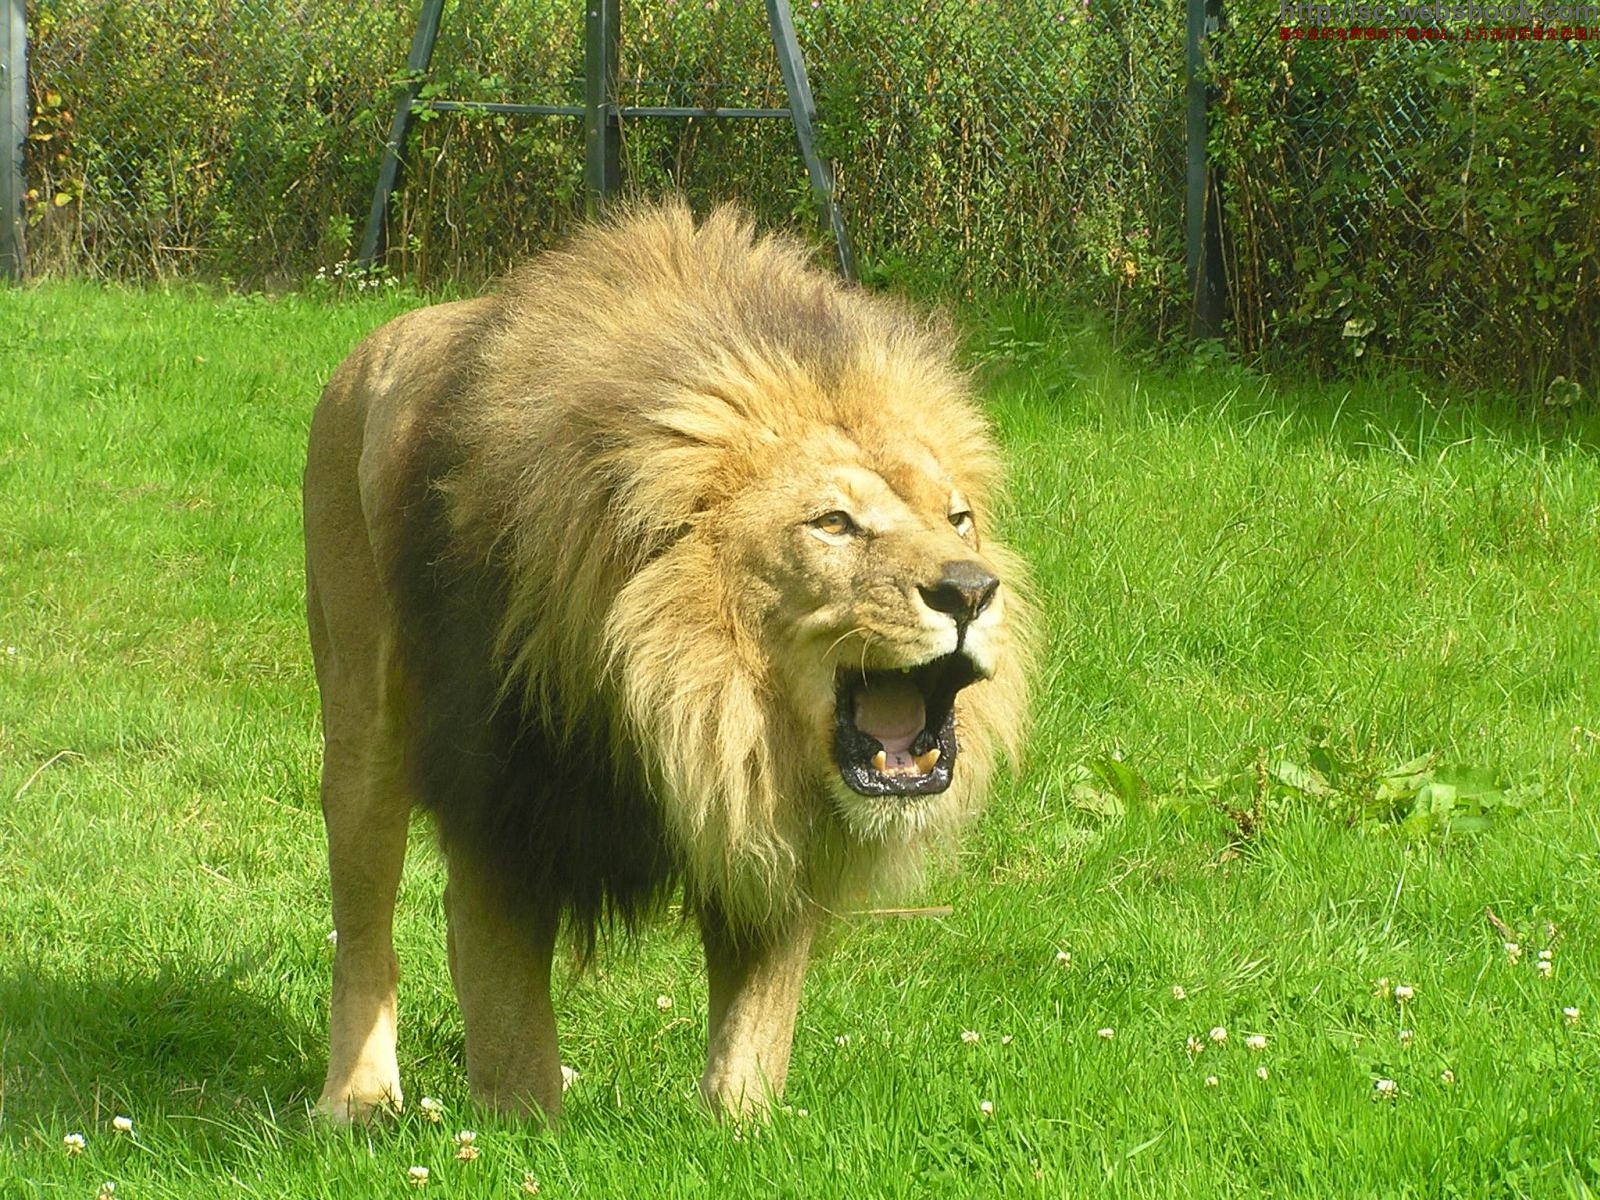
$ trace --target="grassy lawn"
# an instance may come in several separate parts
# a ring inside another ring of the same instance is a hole
[[[1049,620],[1047,676],[1028,762],[998,793],[960,863],[908,901],[954,908],[943,920],[847,919],[831,936],[807,983],[786,1110],[741,1134],[703,1119],[694,1102],[705,1003],[695,940],[670,924],[558,985],[565,1060],[580,1071],[557,1139],[472,1111],[444,958],[438,867],[418,829],[399,916],[405,1115],[359,1132],[321,1130],[306,1115],[322,1078],[330,927],[316,789],[316,707],[300,612],[299,477],[307,419],[321,380],[361,334],[408,303],[394,296],[339,303],[52,286],[0,292],[0,1197],[158,1197],[412,1195],[408,1168],[428,1167],[427,1195],[518,1196],[531,1172],[543,1196],[1590,1196],[1600,1192],[1600,462],[1594,428],[1518,422],[1404,381],[1293,388],[1232,368],[1135,371],[1072,330],[1021,320],[978,339],[986,387],[1014,469],[1008,532],[1033,564]],[[456,1158],[460,1129],[476,1130],[476,1161]],[[439,1124],[418,1109],[423,1095],[444,1104]]]

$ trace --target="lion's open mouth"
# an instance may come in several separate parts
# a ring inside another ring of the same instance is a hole
[[[837,691],[834,746],[835,760],[844,782],[855,792],[872,797],[906,797],[936,794],[949,788],[958,751],[954,706],[957,693],[981,676],[967,655],[958,651],[910,669],[849,671],[840,676]]]

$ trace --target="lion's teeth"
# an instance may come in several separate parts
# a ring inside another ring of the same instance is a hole
[[[916,766],[920,774],[929,774],[941,758],[941,750],[935,746],[923,754],[915,758]]]
[[[885,751],[881,749],[873,755],[871,762],[874,769],[880,773],[884,773],[887,768],[887,756]]]

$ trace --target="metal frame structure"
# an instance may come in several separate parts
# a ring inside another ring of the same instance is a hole
[[[788,0],[766,0],[769,27],[789,103],[787,108],[764,109],[618,105],[616,98],[616,78],[620,44],[621,0],[585,0],[585,104],[574,106],[429,99],[426,107],[437,112],[466,111],[534,117],[543,116],[581,117],[585,124],[585,177],[588,212],[595,216],[622,188],[621,157],[621,121],[636,118],[789,119],[793,124],[806,171],[824,223],[834,241],[839,271],[851,282],[856,278],[853,252],[838,200],[832,166],[818,151],[815,132],[816,108]],[[444,0],[424,0],[408,58],[406,76],[384,151],[359,257],[359,264],[367,268],[381,256],[389,202],[400,181],[405,147],[422,82],[428,72],[442,21]]]
[[[1187,108],[1186,127],[1186,257],[1190,307],[1190,335],[1198,339],[1222,337],[1226,304],[1226,286],[1223,247],[1221,173],[1213,165],[1208,154],[1209,108],[1214,92],[1207,78],[1205,40],[1220,31],[1223,23],[1222,0],[1187,0],[1186,41]]]
[[[0,280],[21,281],[25,272],[25,245],[23,145],[28,133],[27,61],[25,11],[25,0],[0,0],[0,75]]]

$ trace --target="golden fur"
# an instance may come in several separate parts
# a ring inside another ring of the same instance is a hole
[[[1018,751],[1026,705],[1027,616],[1018,563],[988,534],[998,457],[940,326],[814,269],[798,244],[755,235],[747,219],[724,208],[697,225],[681,204],[632,211],[514,273],[497,296],[404,317],[351,356],[324,394],[307,474],[309,598],[330,753],[351,742],[361,764],[324,777],[338,918],[341,858],[364,853],[360,834],[334,835],[351,793],[390,813],[419,800],[439,815],[455,893],[491,895],[482,908],[545,930],[566,901],[483,883],[507,870],[451,830],[461,797],[430,798],[425,764],[390,768],[443,742],[424,728],[455,695],[435,679],[466,661],[490,679],[493,714],[516,713],[492,753],[599,778],[594,796],[640,804],[640,837],[658,828],[667,867],[641,869],[652,887],[679,876],[702,923],[712,975],[712,1051],[703,1085],[713,1102],[741,1109],[780,1087],[809,930],[818,915],[865,888],[899,881],[978,807],[998,758]],[[908,798],[861,795],[844,785],[831,757],[837,682],[850,673],[906,668],[962,647],[981,675],[954,702],[960,756],[946,791]],[[388,1024],[373,1055],[372,1017],[341,1016],[336,967],[335,1048],[322,1107],[344,1117],[400,1096],[392,1064],[392,1009],[373,968],[350,967]],[[488,1099],[553,1115],[553,1040],[536,1066],[516,1066],[489,1047],[475,1071],[467,957],[483,917],[459,916],[452,906],[452,969],[468,1015],[469,1072]],[[951,562],[1000,579],[957,633],[930,597]],[[335,594],[379,601],[390,620],[359,639]],[[483,651],[434,652],[476,614],[484,621]],[[516,1036],[500,1017],[480,1021],[488,1038]],[[438,718],[470,743],[478,722]],[[383,923],[380,899],[346,904]],[[494,810],[496,853],[512,818]],[[347,653],[335,644],[341,618],[352,626]],[[405,804],[375,798],[384,789],[405,791]],[[860,526],[839,534],[836,509]],[[565,910],[592,924],[594,908]]]

